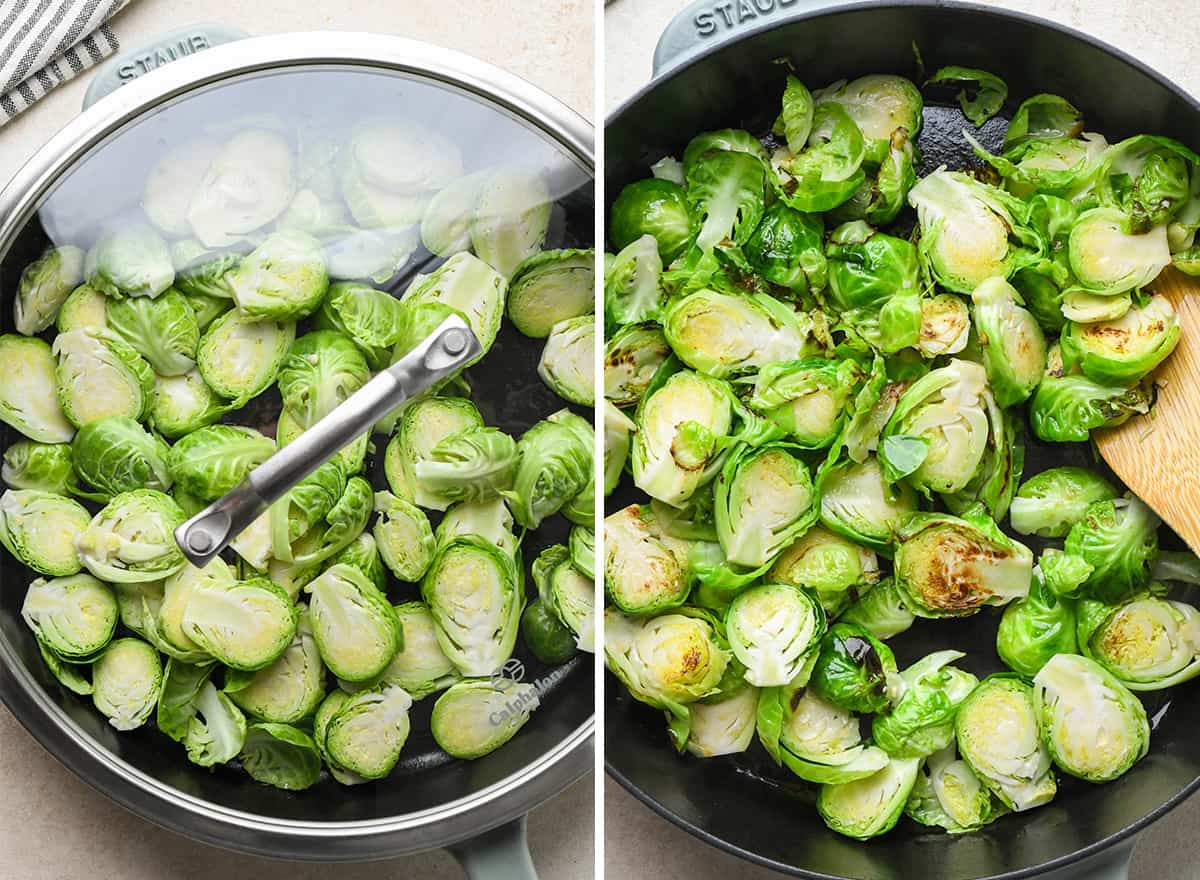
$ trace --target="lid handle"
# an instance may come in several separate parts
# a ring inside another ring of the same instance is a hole
[[[237,487],[174,530],[177,544],[192,564],[201,569],[271,505],[317,468],[365,432],[396,407],[440,381],[481,354],[482,346],[461,316],[449,316],[429,337],[377,376],[294,440],[251,471]]]
[[[82,105],[84,110],[130,81],[171,62],[215,46],[251,36],[242,29],[217,23],[198,23],[161,34],[123,51],[103,65],[94,76],[85,94]]]

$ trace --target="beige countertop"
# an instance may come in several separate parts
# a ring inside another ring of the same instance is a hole
[[[78,780],[37,745],[6,709],[0,706],[0,880],[82,880],[99,877],[133,880],[215,880],[277,876],[295,880],[385,880],[390,877],[457,878],[463,875],[449,855],[442,851],[377,863],[338,866],[275,862],[224,852],[159,829],[120,808]],[[342,0],[324,4],[278,0],[135,0],[112,21],[123,46],[193,22],[212,21],[238,26],[254,34],[327,29],[391,33],[456,49],[497,65],[531,81],[590,119],[593,105],[594,11],[590,0],[465,0],[453,4],[431,0]],[[530,815],[529,836],[533,858],[545,880],[582,880],[593,875],[593,782],[590,775]],[[0,187],[56,131],[76,115],[90,77],[87,73],[60,88],[0,130]],[[1,9],[13,0],[0,0]]]
[[[1194,93],[1200,96],[1200,70],[1194,60],[1200,52],[1200,32],[1183,24],[1193,19],[1195,0],[976,0],[990,5],[1023,11],[1056,20],[1092,34],[1142,59]],[[607,876],[618,878],[652,876],[658,880],[766,880],[780,875],[729,856],[703,843],[653,814],[610,779],[605,779],[605,864]],[[682,0],[615,0],[605,11],[605,112],[610,112],[649,80],[653,52],[659,35],[675,13],[688,4]],[[1195,830],[1200,824],[1200,797],[1194,797],[1141,835],[1133,859],[1131,880],[1197,880],[1200,849]]]

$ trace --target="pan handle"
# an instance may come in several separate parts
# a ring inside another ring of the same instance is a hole
[[[216,23],[199,23],[161,34],[125,50],[102,66],[94,76],[85,94],[82,104],[84,110],[128,82],[170,62],[214,46],[248,37],[248,33],[238,28]]]
[[[856,0],[696,0],[676,15],[666,27],[656,46],[653,58],[653,77],[658,77],[704,51],[755,30],[765,29],[792,18],[828,7],[852,5]]]
[[[526,831],[527,817],[523,815],[518,818],[478,836],[448,847],[449,851],[460,864],[470,880],[537,880],[537,875],[529,852]]]
[[[1130,863],[1136,839],[1108,848],[1095,856],[1054,872],[1041,875],[1041,880],[1129,880]]]

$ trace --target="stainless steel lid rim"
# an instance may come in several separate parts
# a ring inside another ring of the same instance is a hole
[[[592,767],[594,719],[589,718],[532,763],[468,796],[417,812],[359,821],[323,822],[283,819],[237,810],[186,793],[134,767],[98,743],[50,699],[6,640],[0,637],[0,700],[57,760],[90,785],[155,824],[213,844],[262,855],[329,861],[381,858],[454,843],[496,827],[523,814],[583,776]],[[258,37],[217,47],[178,61],[134,81],[92,107],[56,134],[14,177],[0,193],[0,253],[4,253],[60,176],[83,156],[145,113],[200,89],[236,77],[303,66],[374,68],[428,81],[483,99],[496,110],[524,121],[557,142],[586,173],[594,175],[594,136],[590,125],[576,113],[520,78],[460,53],[397,37],[343,32],[317,32]]]

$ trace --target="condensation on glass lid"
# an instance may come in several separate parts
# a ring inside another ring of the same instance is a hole
[[[547,248],[589,246],[592,239],[593,185],[591,173],[547,133],[483,99],[431,82],[391,73],[340,68],[292,69],[243,77],[200,89],[137,119],[88,154],[56,184],[37,212],[43,235],[54,245],[74,245],[89,252],[89,276],[108,251],[135,250],[158,258],[139,261],[148,276],[140,281],[152,287],[171,269],[177,274],[253,251],[274,235],[288,238],[280,253],[320,250],[330,278],[401,287],[416,273],[431,271],[444,257],[468,248],[506,275],[535,245]]]

